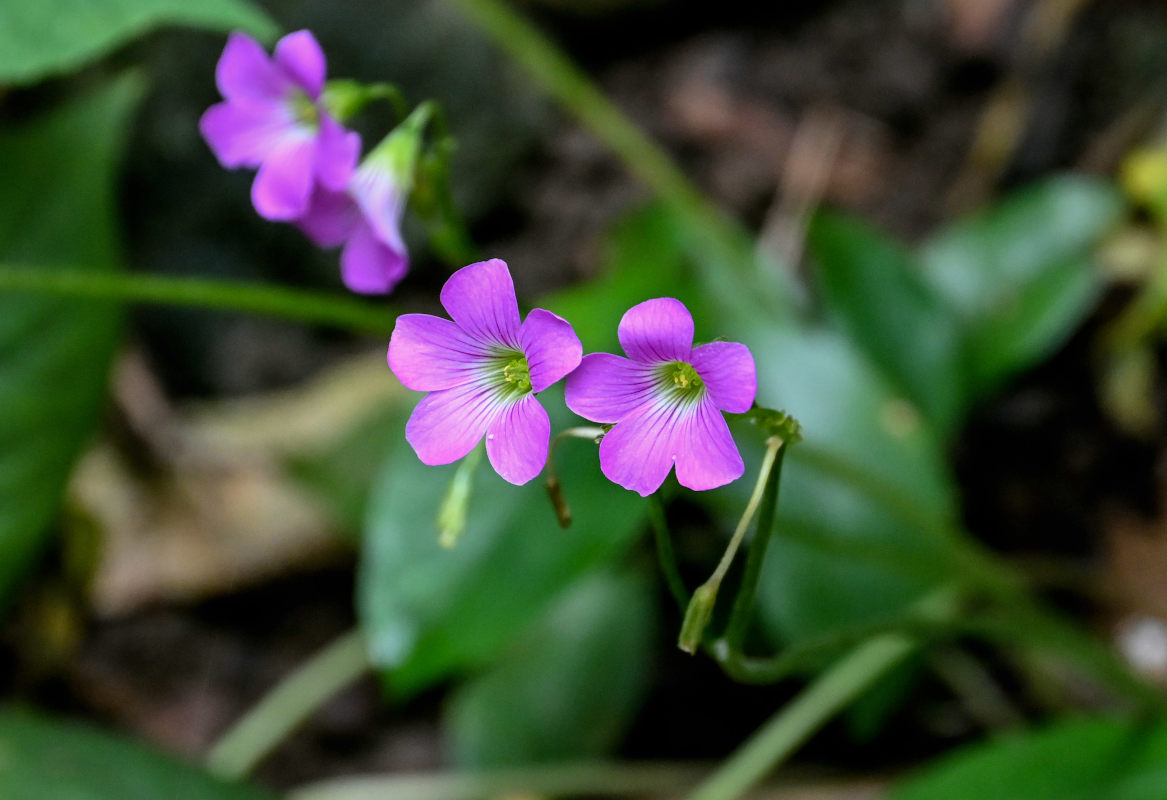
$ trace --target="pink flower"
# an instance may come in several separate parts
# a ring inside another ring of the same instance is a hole
[[[388,349],[388,366],[407,388],[430,392],[417,406],[406,425],[406,438],[424,463],[432,465],[450,463],[467,455],[485,435],[488,459],[502,478],[518,486],[537,476],[546,462],[550,432],[549,416],[534,395],[558,381],[580,363],[582,347],[570,324],[551,312],[536,308],[521,322],[511,275],[504,261],[495,259],[466,266],[452,275],[441,290],[440,301],[454,321],[421,313],[399,316]]]
[[[200,131],[219,161],[227,168],[259,167],[252,189],[252,201],[259,215],[272,220],[295,220],[305,213],[316,184],[335,191],[346,187],[360,153],[360,136],[343,128],[324,108],[321,101],[327,65],[321,48],[310,31],[302,30],[281,38],[270,60],[258,42],[239,31],[231,34],[216,67],[216,83],[225,100],[209,108],[200,119]]]
[[[419,137],[409,126],[403,125],[392,133],[362,161],[343,191],[316,190],[307,211],[295,224],[322,249],[344,245],[340,259],[342,280],[350,291],[365,294],[382,294],[391,292],[406,274],[409,266],[408,253],[400,230],[420,146]]]
[[[708,490],[734,481],[744,473],[744,464],[721,412],[746,413],[752,406],[757,389],[755,363],[746,345],[717,341],[693,348],[694,322],[686,307],[674,298],[657,298],[636,305],[623,315],[617,334],[628,359],[607,353],[588,354],[566,381],[566,403],[571,410],[591,421],[616,424],[601,440],[599,452],[602,472],[612,481],[645,497],[657,490],[675,465],[678,482],[693,490]]]

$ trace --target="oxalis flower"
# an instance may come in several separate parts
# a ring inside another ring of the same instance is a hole
[[[351,291],[366,294],[381,294],[391,292],[408,271],[408,255],[400,229],[421,145],[421,128],[425,119],[415,121],[416,113],[391,133],[364,158],[343,191],[316,189],[307,212],[297,222],[298,227],[320,247],[329,248],[344,245],[340,258],[342,280]]]
[[[466,456],[485,435],[489,462],[503,479],[519,486],[537,476],[546,462],[550,432],[549,416],[534,395],[560,380],[580,363],[582,347],[569,322],[548,311],[536,308],[521,322],[512,279],[505,262],[495,259],[466,266],[448,278],[439,299],[453,321],[425,314],[405,314],[398,318],[388,349],[388,366],[407,388],[430,392],[417,406],[406,425],[406,438],[424,464],[447,464]]]
[[[280,38],[270,59],[257,41],[239,31],[231,34],[216,67],[216,83],[225,100],[209,108],[199,121],[200,132],[220,162],[227,168],[259,167],[252,189],[252,202],[258,213],[269,220],[296,220],[307,210],[315,185],[341,191],[349,181],[361,149],[359,135],[344,128],[325,110],[322,101],[326,72],[325,56],[312,34],[304,29]]]
[[[566,404],[576,413],[594,422],[616,424],[601,440],[599,451],[602,472],[612,481],[645,497],[657,490],[675,465],[678,482],[693,490],[708,490],[734,481],[744,473],[744,464],[721,412],[743,413],[751,408],[756,394],[756,370],[753,358],[745,344],[718,341],[693,347],[694,321],[685,306],[676,299],[659,297],[634,306],[623,316],[618,329],[619,341],[628,358],[606,353],[588,354],[566,382]]]

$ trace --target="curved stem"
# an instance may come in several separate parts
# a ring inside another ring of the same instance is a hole
[[[187,306],[263,315],[301,322],[326,325],[358,332],[386,335],[392,331],[397,315],[392,308],[341,296],[329,296],[310,291],[269,284],[118,272],[95,272],[89,270],[26,265],[2,265],[0,269],[0,292],[23,292],[95,299]]]
[[[246,775],[296,728],[324,703],[364,674],[369,668],[366,644],[362,632],[355,630],[344,635],[313,656],[279,684],[229,730],[213,747],[208,755],[207,766],[212,773],[227,779],[237,779]]]
[[[741,797],[794,752],[828,721],[914,652],[918,644],[912,637],[898,632],[876,637],[859,646],[819,676],[792,702],[779,711],[689,796],[687,800],[730,800]],[[953,587],[943,587],[917,605],[919,612],[929,618],[940,620],[954,616],[959,604],[959,595]]]
[[[780,443],[765,487],[754,537],[751,542],[741,583],[734,599],[730,617],[724,637],[731,651],[740,651],[748,628],[757,588],[769,543],[773,530],[783,463],[787,447],[784,443]]]
[[[536,765],[478,772],[357,777],[334,779],[294,790],[288,800],[479,800],[484,797],[542,797],[584,795],[677,795],[706,773],[707,769],[689,764],[645,763],[626,764],[597,762]]]

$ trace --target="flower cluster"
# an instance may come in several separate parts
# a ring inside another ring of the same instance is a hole
[[[343,246],[341,258],[342,280],[351,291],[368,294],[388,293],[408,270],[408,258],[399,227],[412,180],[417,144],[414,130],[394,131],[358,165],[362,143],[358,134],[345,128],[327,106],[326,59],[313,34],[302,29],[279,40],[270,59],[259,43],[241,32],[232,33],[216,67],[216,85],[225,100],[210,107],[200,119],[200,131],[222,166],[231,169],[245,167],[258,169],[252,188],[252,202],[258,213],[266,219],[293,223],[324,248]]]
[[[606,353],[582,354],[582,347],[570,324],[547,310],[535,309],[521,322],[512,279],[505,263],[497,259],[466,266],[451,276],[441,293],[441,301],[452,320],[421,314],[399,316],[388,350],[388,365],[407,388],[429,392],[412,414],[405,435],[424,464],[447,464],[464,457],[485,435],[488,458],[498,473],[510,483],[523,484],[541,473],[547,458],[550,430],[548,415],[534,395],[566,376],[567,407],[586,419],[612,426],[600,443],[601,470],[611,481],[645,496],[657,491],[674,466],[680,484],[700,491],[724,485],[743,475],[744,465],[721,412],[743,413],[751,408],[756,391],[755,364],[746,345],[717,341],[693,348],[694,321],[682,302],[671,298],[650,299],[630,309],[619,323],[618,338],[628,358]]]

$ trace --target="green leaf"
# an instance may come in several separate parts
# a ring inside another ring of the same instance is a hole
[[[72,71],[155,28],[167,25],[189,26],[224,31],[240,28],[266,40],[274,37],[278,30],[274,21],[247,0],[50,0],[0,2],[0,84],[30,84],[48,77]]]
[[[789,410],[801,421],[806,439],[792,447],[786,461],[776,526],[759,589],[762,616],[789,642],[858,622],[875,620],[898,611],[945,578],[946,549],[938,532],[955,517],[955,493],[937,438],[924,419],[902,400],[841,334],[819,329],[783,330],[758,326],[746,337],[758,358],[759,404]],[[745,480],[738,482],[738,496],[748,491]]]
[[[56,515],[71,466],[97,420],[104,396],[108,370],[120,329],[120,310],[111,304],[22,296],[0,296],[0,462],[0,601],[7,594],[41,548],[47,530]],[[102,271],[116,268],[118,253],[113,196],[116,165],[132,109],[141,94],[141,82],[129,76],[24,127],[0,132],[0,148],[5,164],[0,190],[0,259],[42,264],[46,270],[63,263]]]
[[[518,488],[501,480],[483,460],[472,488],[467,527],[453,549],[439,547],[435,517],[454,467],[425,467],[403,441],[391,454],[374,487],[366,528],[358,591],[358,607],[369,638],[373,662],[387,670],[390,690],[406,696],[453,672],[486,663],[539,616],[574,579],[622,554],[641,528],[646,508],[643,500],[609,482],[600,474],[595,445],[581,440],[566,440],[558,450],[556,462],[566,497],[576,513],[573,526],[561,531],[540,479]],[[551,414],[553,431],[569,426],[560,391],[553,389],[539,397]]]
[[[903,783],[891,793],[887,800],[1035,800],[1160,800],[1167,785],[1167,725],[1142,726],[1115,720],[1093,719],[1062,722],[1040,731],[1009,735],[998,740],[967,747]]]
[[[838,215],[820,214],[814,217],[808,233],[808,248],[813,257],[819,294],[831,316],[835,317],[852,342],[928,416],[940,431],[949,431],[957,422],[964,403],[960,336],[953,317],[920,278],[918,264],[893,241],[859,221]]]
[[[240,785],[222,782],[169,756],[75,723],[55,720],[29,712],[8,710],[0,713],[0,797],[28,800],[158,800],[162,798],[182,798],[188,800],[269,800],[272,795]]]
[[[1060,176],[1023,189],[981,213],[958,223],[932,239],[921,251],[924,268],[923,277],[956,313],[966,334],[970,391],[980,397],[1006,378],[1043,357],[1064,340],[1081,321],[1097,295],[1100,280],[1089,259],[1089,250],[1115,222],[1122,208],[1118,192],[1110,183],[1078,176]]]
[[[446,713],[446,729],[451,739],[455,763],[467,767],[486,767],[605,756],[618,742],[648,688],[654,624],[654,599],[648,583],[641,576],[603,572],[586,577],[570,588],[534,629],[526,633],[489,672],[461,686],[451,698]]]

